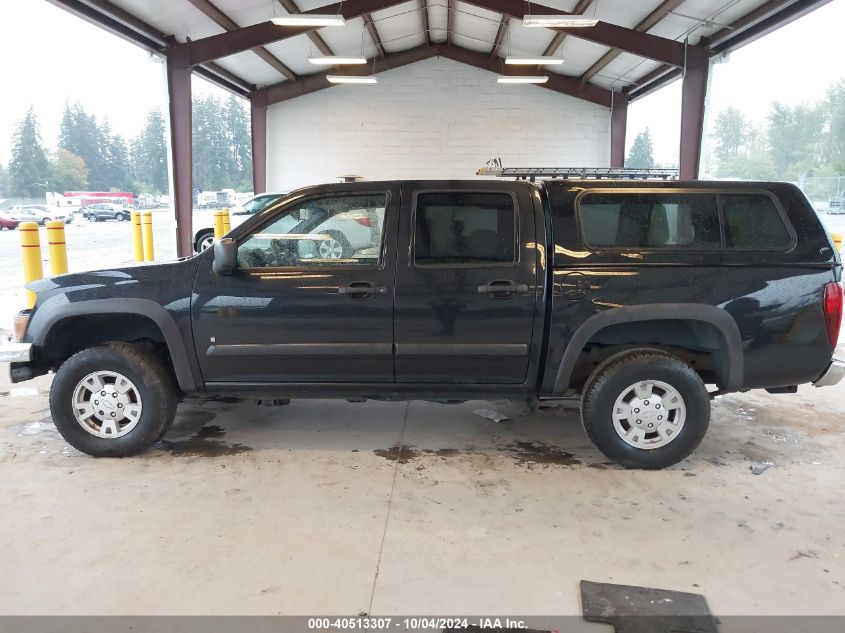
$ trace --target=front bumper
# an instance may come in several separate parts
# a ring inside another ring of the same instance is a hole
[[[839,383],[845,376],[845,361],[834,358],[831,362],[826,371],[813,384],[817,387],[833,386]]]
[[[9,342],[0,344],[0,362],[27,362],[31,360],[32,343],[17,343]]]

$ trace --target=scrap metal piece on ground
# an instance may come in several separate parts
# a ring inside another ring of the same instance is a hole
[[[587,621],[611,624],[617,633],[718,633],[717,619],[712,615],[704,595],[643,587],[590,582],[581,580],[581,591],[583,616]]]
[[[500,423],[511,419],[508,416],[491,409],[478,409],[473,411],[473,413],[480,416],[491,420],[495,422]]]

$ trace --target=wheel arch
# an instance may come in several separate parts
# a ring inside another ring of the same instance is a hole
[[[197,381],[194,377],[182,337],[174,320],[164,307],[150,300],[142,299],[122,298],[83,301],[54,307],[47,302],[33,313],[33,317],[27,329],[27,334],[36,349],[49,349],[51,336],[56,334],[75,321],[84,323],[84,319],[94,317],[108,317],[136,319],[135,326],[146,323],[151,325],[155,330],[145,330],[143,326],[135,330],[136,334],[158,333],[169,354],[175,376],[181,389],[186,392],[197,391]],[[90,339],[100,343],[115,339],[106,332]]]
[[[710,305],[675,303],[664,303],[622,307],[604,311],[589,318],[575,331],[564,352],[555,377],[554,393],[562,393],[568,388],[577,364],[588,343],[603,332],[609,332],[614,326],[649,325],[653,321],[704,324],[712,330],[718,338],[719,344],[713,352],[717,365],[716,371],[719,389],[727,392],[740,390],[744,376],[744,362],[741,337],[738,326],[732,316],[722,308]],[[659,346],[639,345],[637,341],[631,341],[638,348],[649,347],[659,350]]]

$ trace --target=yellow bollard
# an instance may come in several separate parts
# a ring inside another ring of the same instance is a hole
[[[136,262],[144,262],[144,249],[142,233],[142,221],[140,212],[132,212],[131,217],[132,221],[134,256]]]
[[[223,220],[223,235],[228,234],[231,230],[229,208],[225,208],[222,210]]]
[[[224,225],[223,212],[219,210],[214,212],[214,239],[217,240],[221,238],[224,234]]]
[[[47,230],[48,250],[51,268],[51,274],[55,276],[68,273],[68,264],[65,235],[65,223],[62,221],[50,221],[46,223]]]
[[[24,283],[27,284],[31,282],[42,278],[43,274],[39,233],[38,225],[33,222],[23,222],[19,226],[24,274]],[[27,303],[29,308],[33,307],[36,299],[36,295],[33,291],[27,290]]]
[[[154,261],[154,243],[153,236],[152,213],[153,212],[147,211],[142,214],[143,244],[144,257],[145,261]]]
[[[832,233],[831,236],[834,243],[835,249],[840,252],[842,251],[842,240],[843,242],[842,234],[838,233]]]

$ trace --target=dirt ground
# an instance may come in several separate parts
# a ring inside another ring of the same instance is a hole
[[[185,401],[170,434],[153,450],[135,459],[92,459],[67,446],[52,425],[46,399],[50,377],[10,388],[4,370],[0,394],[0,614],[448,614],[463,613],[580,614],[579,579],[703,593],[716,614],[845,614],[845,389],[803,387],[796,396],[772,396],[760,391],[718,398],[710,431],[693,458],[661,472],[628,471],[612,466],[587,440],[575,410],[550,409],[531,414],[509,404],[473,402],[455,406],[426,403],[295,401],[286,407],[260,407],[253,401]],[[511,417],[497,424],[472,412],[490,407]]]

